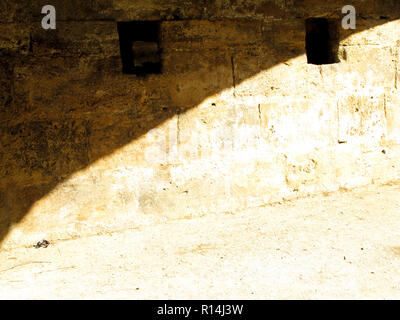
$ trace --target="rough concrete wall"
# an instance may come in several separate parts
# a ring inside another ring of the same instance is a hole
[[[340,30],[340,63],[320,66],[307,64],[304,46],[306,17],[340,17],[344,1],[166,1],[52,1],[57,10],[57,30],[45,31],[40,28],[42,0],[31,4],[16,4],[10,0],[3,0],[0,6],[0,90],[0,235],[4,247],[31,243],[42,237],[54,239],[135,227],[148,223],[215,213],[232,212],[285,199],[372,183],[383,183],[400,178],[400,149],[399,82],[400,4],[395,1],[352,1],[358,11],[357,30]],[[163,74],[144,77],[122,74],[116,21],[161,19],[161,37]]]

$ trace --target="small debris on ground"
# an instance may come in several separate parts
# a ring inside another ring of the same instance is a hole
[[[50,242],[44,239],[45,240],[39,241],[35,246],[34,244],[34,248],[38,249],[41,248],[47,248],[50,244]]]

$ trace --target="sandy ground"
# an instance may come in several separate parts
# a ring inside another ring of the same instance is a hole
[[[21,248],[0,252],[0,299],[371,299],[400,299],[400,183],[383,186],[374,185],[350,191],[345,191],[292,201],[232,214],[210,216],[189,220],[170,221],[166,224],[53,243],[47,248]]]

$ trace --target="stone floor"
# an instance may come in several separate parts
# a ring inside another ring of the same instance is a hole
[[[281,203],[234,214],[208,216],[196,219],[171,221],[165,224],[52,243],[46,248],[25,247],[0,252],[0,299],[364,299],[375,298],[379,299],[400,298],[400,182],[383,186],[373,185],[349,191],[344,191]]]

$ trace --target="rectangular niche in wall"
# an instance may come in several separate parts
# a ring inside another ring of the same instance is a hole
[[[130,21],[128,22],[118,22],[118,30],[120,45],[121,57],[123,68],[123,73],[128,74],[146,75],[147,74],[157,74],[161,73],[161,63],[160,38],[159,34],[160,26],[160,21]]]
[[[306,52],[309,65],[310,64],[322,65],[325,64],[331,64],[340,62],[338,57],[339,39],[338,21],[334,19],[318,18],[311,18],[306,20]]]

